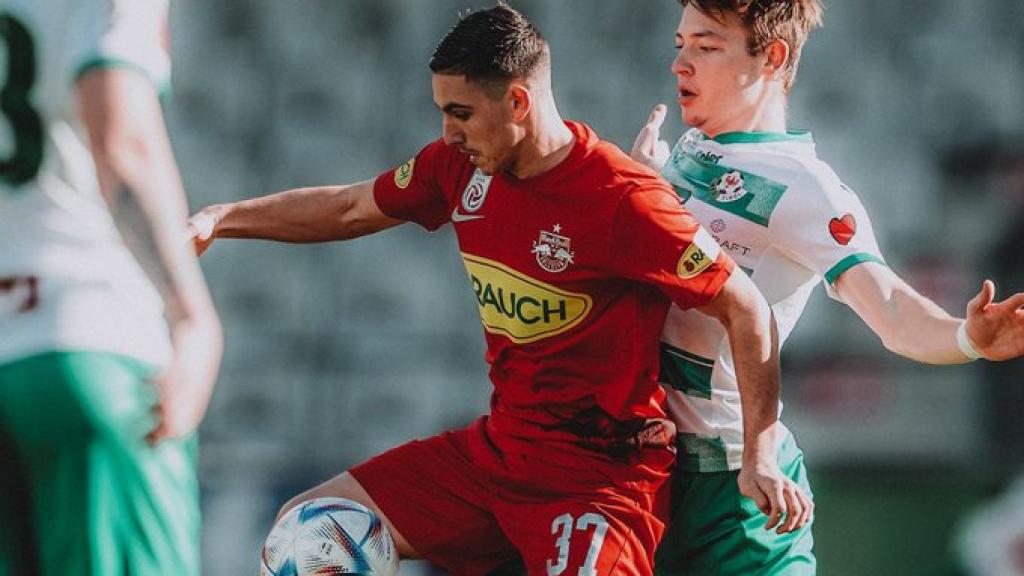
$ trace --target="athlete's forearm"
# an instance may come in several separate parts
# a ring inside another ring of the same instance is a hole
[[[960,350],[957,344],[956,333],[961,320],[953,317],[931,300],[920,294],[888,268],[874,263],[865,263],[852,268],[839,277],[835,287],[838,294],[869,326],[879,337],[885,347],[892,352],[916,361],[932,364],[952,364],[963,363],[969,360]]]
[[[182,240],[182,223],[187,214],[185,196],[164,123],[156,93],[145,78],[129,70],[105,69],[88,73],[79,80],[80,110],[88,133],[101,193],[109,208],[114,222],[124,241],[164,300],[166,315],[173,325],[178,322],[198,322],[218,326],[209,294],[194,256]]]
[[[173,328],[179,322],[201,323],[219,327],[210,296],[195,257],[181,239],[184,204],[174,200],[173,190],[159,189],[168,187],[155,186],[151,189],[130,185],[118,178],[114,189],[106,194],[113,220],[125,243],[163,299],[165,306],[165,313]]]
[[[876,332],[887,349],[897,354],[916,361],[932,364],[960,364],[970,360],[959,349],[956,339],[956,332],[963,319],[954,318],[931,300],[919,294],[909,286],[891,293],[885,304],[885,319]]]
[[[774,462],[775,458],[778,414],[781,382],[777,332],[770,306],[745,274],[736,271],[714,302],[701,310],[720,320],[728,334],[740,393],[744,433],[744,463],[754,464],[764,458]]]
[[[203,213],[214,217],[216,221],[214,232],[216,238],[230,238],[261,239],[295,243],[314,243],[348,239],[363,235],[372,231],[360,217],[357,207],[359,194],[372,193],[372,181],[346,186],[330,186],[295,189],[235,203],[216,205],[204,209]]]
[[[194,431],[205,413],[213,391],[223,347],[222,329],[195,256],[183,240],[184,198],[168,148],[167,154],[138,163],[140,167],[150,164],[148,174],[164,173],[162,179],[133,184],[127,183],[138,179],[138,174],[126,173],[113,191],[108,192],[111,213],[125,243],[162,297],[168,322],[173,352],[172,360],[153,381],[160,395],[156,408],[156,426],[146,437],[152,443],[164,438],[182,436]]]
[[[777,444],[777,427],[781,382],[778,351],[778,339],[770,309],[766,303],[741,314],[737,314],[733,320],[725,324],[731,347],[741,400],[744,435],[744,462],[755,462],[764,455],[774,461]]]

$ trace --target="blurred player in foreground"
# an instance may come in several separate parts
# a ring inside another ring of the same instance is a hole
[[[772,306],[782,341],[788,337],[815,286],[824,280],[829,295],[849,305],[892,351],[917,361],[935,364],[957,364],[981,357],[997,361],[1024,354],[1024,293],[994,303],[995,287],[988,280],[967,307],[967,320],[954,318],[909,286],[884,263],[862,203],[816,155],[808,132],[786,132],[786,105],[803,45],[811,30],[821,23],[819,0],[682,0],[683,10],[676,36],[677,56],[673,64],[684,122],[692,127],[672,149],[658,138],[666,107],[657,106],[636,140],[632,156],[663,173],[696,218],[713,233],[715,242],[744,268]],[[678,429],[679,468],[674,480],[672,521],[657,555],[657,574],[812,574],[816,571],[810,524],[786,534],[762,530],[766,515],[736,491],[735,479],[745,465],[744,427],[735,374],[722,326],[707,316],[673,307],[663,333],[661,379],[669,393],[669,412]],[[809,494],[802,453],[787,430],[781,437],[779,466]]]
[[[669,303],[700,310],[726,325],[744,398],[748,451],[741,487],[778,517],[789,509],[786,531],[805,523],[809,502],[775,465],[778,386],[773,323],[768,307],[751,283],[682,208],[669,187],[652,172],[602,140],[587,125],[561,120],[550,87],[550,57],[546,43],[521,13],[501,4],[464,17],[441,42],[430,61],[434,100],[443,117],[443,138],[426,145],[414,158],[372,180],[351,185],[298,189],[242,202],[208,207],[191,219],[199,253],[216,238],[259,238],[290,242],[314,242],[349,239],[413,221],[430,230],[452,222],[479,307],[494,387],[490,413],[466,428],[404,445],[374,458],[291,500],[285,510],[313,497],[345,497],[370,507],[385,519],[402,557],[424,557],[456,574],[482,575],[521,553],[530,574],[649,575],[667,511],[665,480],[673,465],[674,428],[664,419],[663,394],[657,385],[658,339]]]
[[[0,575],[195,575],[199,573],[199,515],[193,432],[204,414],[220,361],[221,329],[194,255],[182,239],[186,202],[164,124],[157,93],[169,80],[166,1],[94,0],[1,0],[0,32],[5,54],[2,115],[12,139],[0,164],[0,432],[4,452],[0,456]]]

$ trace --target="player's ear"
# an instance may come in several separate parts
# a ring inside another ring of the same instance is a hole
[[[790,48],[787,42],[781,39],[776,39],[771,42],[765,50],[765,74],[770,77],[777,80],[782,80],[790,54]]]
[[[512,117],[515,122],[520,122],[524,120],[528,114],[532,106],[532,96],[528,87],[522,83],[514,82],[510,84],[506,97],[508,102]]]

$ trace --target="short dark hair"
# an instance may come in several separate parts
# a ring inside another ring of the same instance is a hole
[[[503,2],[499,2],[495,7],[466,14],[447,34],[435,50],[428,65],[433,73],[447,75],[464,75],[467,81],[476,83],[487,89],[503,92],[513,79],[529,77],[547,58],[547,44],[537,29],[522,14]]]
[[[784,82],[785,88],[788,92],[794,81],[803,46],[812,30],[821,25],[823,9],[820,0],[678,0],[682,6],[692,5],[701,12],[719,20],[723,19],[726,14],[736,14],[748,32],[747,43],[748,53],[752,55],[761,54],[774,40],[784,40],[790,47],[789,59],[786,63],[787,70]]]

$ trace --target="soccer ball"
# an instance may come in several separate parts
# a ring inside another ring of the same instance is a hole
[[[338,498],[319,498],[304,502],[287,513],[274,525],[265,543],[262,553],[261,576],[330,576],[346,574],[384,576],[396,576],[398,572],[398,556],[391,536],[379,517],[363,505],[350,500]]]

